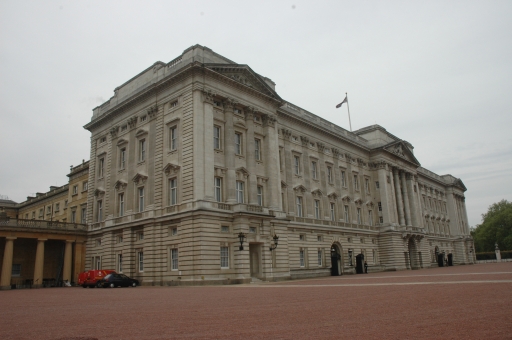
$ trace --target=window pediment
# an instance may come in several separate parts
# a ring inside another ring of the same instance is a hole
[[[345,195],[340,199],[344,202],[349,203],[351,201],[351,197],[349,195]]]
[[[142,173],[137,173],[132,179],[137,185],[145,183],[148,177],[146,174]]]
[[[136,133],[135,137],[136,135],[136,137],[140,137],[144,136],[148,134],[148,131],[144,129],[139,129]]]
[[[307,189],[302,185],[299,185],[295,187],[294,186],[293,190],[298,193],[302,193],[302,194],[306,192]]]
[[[94,191],[94,195],[99,198],[103,197],[104,193],[105,195],[105,190],[102,188],[98,188]]]
[[[179,171],[180,167],[179,165],[176,165],[172,163],[167,163],[167,164],[163,169],[164,173],[168,176],[176,174]]]
[[[115,185],[114,186],[116,190],[124,190],[126,188],[127,184],[125,181],[119,180],[115,183]]]
[[[334,192],[330,193],[328,196],[329,200],[336,201],[338,199],[339,195]]]
[[[315,190],[314,190],[311,192],[314,197],[322,197],[324,194],[321,190],[317,189]]]
[[[128,144],[128,141],[125,139],[121,139],[117,142],[117,146],[119,146],[123,145]]]

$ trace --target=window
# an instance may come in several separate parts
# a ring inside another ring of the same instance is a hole
[[[123,236],[121,235],[120,234],[117,238],[117,243],[123,243]]]
[[[317,179],[317,163],[314,161],[311,162],[312,173],[312,177],[313,179]]]
[[[335,221],[336,220],[335,213],[335,203],[332,203],[331,201],[330,206],[330,213],[331,221]]]
[[[86,209],[87,208],[83,207],[81,209],[81,224],[86,224]]]
[[[379,223],[381,223],[382,225],[383,221],[383,217],[379,217]]]
[[[369,210],[368,213],[369,220],[368,221],[370,226],[373,226],[373,217],[372,210]]]
[[[261,186],[257,186],[257,201],[259,206],[263,206],[263,187]]]
[[[222,179],[219,177],[215,177],[214,180],[215,199],[218,202],[222,202]]]
[[[229,226],[221,226],[221,232],[224,233],[229,233]]]
[[[300,267],[304,267],[305,265],[305,257],[304,250],[301,249],[299,253],[300,265]]]
[[[126,161],[126,148],[122,148],[120,149],[119,164],[119,168],[122,169],[120,170],[125,169]]]
[[[83,186],[82,192],[83,191],[87,191],[88,189],[88,181],[84,181],[82,186]]]
[[[328,183],[333,183],[332,172],[332,167],[328,166],[327,169],[327,175]]]
[[[141,162],[145,160],[146,150],[146,143],[145,139],[141,139],[140,141],[139,139],[139,162]]]
[[[318,250],[318,266],[322,266],[323,265],[322,261],[323,263],[323,257],[322,250]]]
[[[71,223],[75,223],[76,219],[76,211],[74,210],[72,211],[71,212]]]
[[[140,119],[141,122],[143,122],[147,120],[147,116],[142,116]]]
[[[75,195],[78,193],[78,185],[74,185],[72,190],[72,194]]]
[[[25,219],[28,219],[28,213],[25,214]]]
[[[144,268],[143,256],[143,252],[141,250],[138,254],[138,270],[139,272],[143,272]]]
[[[361,224],[361,209],[359,208],[357,208],[357,223],[360,224]]]
[[[249,233],[254,234],[256,234],[256,227],[249,227]]]
[[[98,201],[97,202],[97,222],[101,222],[102,220],[102,201],[100,200]]]
[[[178,249],[174,248],[172,249],[171,250],[171,270],[178,270]]]
[[[170,104],[170,107],[173,108],[177,106],[178,105],[178,101],[177,100],[173,102]]]
[[[236,192],[237,202],[240,203],[244,203],[244,182],[240,181],[236,181]]]
[[[348,223],[349,223],[349,217],[350,219],[349,212],[349,206],[345,205],[344,208],[344,214],[345,222]]]
[[[101,239],[97,239],[96,238],[95,245],[99,247],[100,245],[101,247]]]
[[[214,149],[221,149],[221,128],[218,126],[214,126],[213,134],[214,138],[213,142],[214,144]]]
[[[381,202],[378,202],[378,211],[382,211],[382,206]]]
[[[51,211],[51,206],[47,206],[47,214],[50,214],[52,210]]]
[[[224,246],[223,246],[221,247],[220,248],[220,264],[221,268],[229,268],[229,248]]]
[[[140,188],[138,188],[138,211],[140,212],[144,211],[144,187]]]
[[[315,215],[315,219],[320,219],[320,201],[318,200],[314,200],[314,207]]]
[[[176,205],[177,203],[177,179],[175,178],[173,178],[169,180],[169,205]]]
[[[57,213],[60,209],[60,203],[56,203],[55,206],[55,210]]]
[[[17,277],[21,276],[21,264],[12,264],[12,268],[11,275],[13,277]]]
[[[95,256],[97,257],[93,257],[94,262],[95,264],[95,268],[96,270],[100,270],[101,268],[101,256]]]
[[[346,187],[346,176],[345,171],[341,171],[341,177],[342,187]]]
[[[43,208],[41,208],[39,212],[39,217],[43,217]]]
[[[118,263],[118,272],[120,272],[120,274],[123,270],[123,265],[122,267],[123,262],[123,258],[122,254],[118,254],[117,265]]]
[[[359,190],[359,185],[358,176],[356,173],[353,177],[354,185],[354,190]]]
[[[301,174],[300,173],[300,157],[298,156],[294,156],[294,173],[297,175]]]
[[[177,227],[173,227],[171,230],[171,234],[172,236],[176,236],[178,232],[178,228]]]
[[[302,201],[302,197],[299,196],[297,197],[296,198],[297,213],[297,217],[302,217],[303,215],[303,211],[302,206],[303,202]]]
[[[169,146],[170,150],[176,150],[177,148],[177,128],[178,127],[174,126],[170,128],[169,133],[169,138],[170,138],[169,142]]]
[[[120,193],[118,196],[119,205],[118,216],[120,217],[124,216],[125,204],[124,206],[125,202],[124,197],[124,193]]]
[[[100,158],[99,160],[98,171],[98,177],[101,178],[104,176],[104,163],[105,159],[104,158]]]
[[[102,143],[106,142],[106,137],[101,137],[100,139],[100,143]]]
[[[260,153],[261,147],[261,140],[259,139],[255,139],[255,159],[258,161],[262,160],[261,159],[261,151]]]
[[[240,133],[235,133],[235,154],[240,155],[242,154],[242,134]]]
[[[136,237],[137,235],[137,240],[142,241],[140,240],[144,240],[144,234],[141,230],[141,232],[137,232]]]
[[[299,237],[300,242],[301,241],[305,241],[306,239],[306,235],[304,234],[300,234]]]
[[[321,242],[322,240],[323,242],[323,237],[320,235],[317,236],[317,241]]]
[[[380,187],[379,181],[376,181],[375,184],[376,189],[379,189]]]
[[[370,194],[370,184],[369,179],[365,179],[365,190],[366,194]]]
[[[36,211],[32,212],[32,219],[35,219],[35,212]]]

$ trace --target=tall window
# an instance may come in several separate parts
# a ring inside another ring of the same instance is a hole
[[[359,190],[359,185],[358,176],[356,173],[353,177],[354,183],[354,188],[355,190]]]
[[[76,211],[74,210],[72,211],[71,212],[71,223],[75,223],[76,219]]]
[[[322,266],[323,264],[323,257],[322,250],[318,250],[318,266]]]
[[[261,186],[257,186],[257,198],[258,204],[259,206],[263,206],[263,187]]]
[[[121,170],[124,169],[125,169],[126,163],[126,148],[121,148],[120,150],[119,167]]]
[[[335,213],[335,203],[332,203],[331,201],[330,206],[330,213],[331,221],[335,221],[336,220]]]
[[[102,201],[100,200],[98,201],[97,202],[97,222],[101,222],[102,220]]]
[[[88,189],[88,181],[84,181],[83,183],[83,187],[82,191],[87,191]]]
[[[139,272],[143,272],[144,270],[143,253],[141,250],[138,254],[138,270]]]
[[[73,195],[74,195],[78,193],[78,185],[74,185],[73,188],[73,193],[72,191]]]
[[[373,226],[373,217],[372,210],[369,210],[368,213],[369,221],[369,225],[372,226]]]
[[[298,217],[302,217],[303,215],[303,198],[299,196],[296,197],[297,215]]]
[[[169,133],[169,146],[170,150],[176,150],[177,146],[177,128],[178,127],[174,126],[170,128]]]
[[[294,156],[294,173],[297,175],[301,174],[300,173],[300,157],[298,156]]]
[[[346,175],[345,171],[341,171],[341,181],[342,187],[346,187],[347,186],[346,183]]]
[[[320,201],[318,200],[314,200],[315,217],[316,219],[320,219]]]
[[[259,161],[260,159],[261,161],[261,140],[259,139],[255,139],[255,159]]]
[[[176,205],[177,203],[177,179],[175,178],[173,178],[169,180],[169,205]]]
[[[218,126],[214,126],[213,135],[214,140],[213,141],[214,145],[214,149],[220,149],[221,147],[221,128]]]
[[[138,211],[140,212],[144,211],[144,187],[140,187],[142,188],[138,188]]]
[[[86,209],[87,208],[83,207],[81,209],[81,224],[86,224]]]
[[[240,181],[236,181],[236,190],[237,202],[240,203],[244,203],[244,182]]]
[[[314,161],[312,161],[311,164],[312,173],[312,177],[313,179],[317,179],[317,163]]]
[[[104,163],[105,159],[104,158],[100,158],[99,160],[98,169],[98,177],[101,178],[104,176]]]
[[[305,267],[305,256],[304,251],[302,248],[299,253],[300,267]]]
[[[327,173],[328,183],[333,183],[332,171],[332,167],[328,166],[327,169]]]
[[[370,194],[370,180],[367,178],[365,178],[364,181],[364,188],[367,194]]]
[[[145,139],[141,139],[140,141],[139,139],[139,162],[141,162],[145,160],[146,150],[146,143]]]
[[[378,202],[378,211],[382,211],[382,203],[380,202]]]
[[[235,152],[237,155],[241,155],[242,153],[242,134],[240,133],[235,133]]]
[[[178,270],[178,249],[174,248],[172,249],[171,250],[171,270]]]
[[[118,254],[118,272],[122,273],[123,269],[123,258],[122,254]]]
[[[363,223],[361,221],[361,209],[359,208],[357,208],[357,223],[359,224]]]
[[[229,268],[229,249],[230,248],[222,246],[224,247],[220,247],[220,264],[221,268]]]
[[[125,208],[124,203],[125,205],[124,197],[124,193],[120,193],[118,196],[119,204],[119,210],[118,215],[121,216],[119,217],[124,216],[124,212]]]
[[[344,208],[344,214],[345,222],[348,223],[349,223],[350,216],[349,215],[349,206],[345,205]]]
[[[214,180],[215,199],[218,202],[222,202],[222,179],[219,177],[215,177]]]

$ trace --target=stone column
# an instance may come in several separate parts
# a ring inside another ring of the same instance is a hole
[[[406,173],[404,170],[401,174],[401,185],[403,189],[404,200],[405,210],[405,215],[406,225],[408,226],[412,226],[411,221],[411,214],[410,210],[409,197],[406,182]]]
[[[255,148],[254,127],[254,111],[252,107],[250,107],[245,109],[245,115],[247,131],[247,159],[247,169],[249,173],[248,188],[249,204],[257,205],[257,179],[255,174],[256,170]],[[260,154],[262,154],[262,150],[260,148]],[[265,152],[265,158],[267,155]],[[262,146],[260,143],[260,147]]]
[[[63,278],[64,282],[65,281],[71,282],[72,259],[72,245],[74,241],[72,240],[66,240],[64,256]]]
[[[406,191],[407,191],[410,202],[411,219],[410,221],[412,226],[419,227],[420,227],[420,224],[417,217],[418,215],[419,208],[417,202],[416,197],[413,186],[414,186],[413,177],[412,173],[407,173],[406,176]]]
[[[78,283],[78,275],[85,269],[84,252],[83,242],[81,241],[77,241],[76,243],[75,241],[74,260],[73,281]]]
[[[233,102],[229,100],[224,101],[225,127],[225,165],[227,169],[226,183],[227,193],[227,198],[226,202],[232,204],[237,203],[236,196],[236,182],[235,159],[235,137],[234,122],[233,118],[234,112]]]
[[[13,250],[13,243],[16,237],[6,237],[6,241],[5,246],[1,274],[0,289],[10,289],[11,276],[12,272]]]
[[[403,208],[403,204],[401,191],[400,186],[398,173],[398,169],[394,168],[393,169],[393,173],[395,188],[395,192],[398,210],[399,222],[401,226],[405,226],[405,222]]]
[[[280,211],[280,199],[281,195],[280,188],[279,157],[278,153],[279,147],[277,132],[275,127],[276,123],[276,117],[269,115],[263,115],[263,121],[264,133],[266,137],[265,144],[265,154],[266,160],[265,162],[266,174],[269,178],[267,183],[268,195],[267,194],[268,200],[267,205],[270,210],[275,210]]]
[[[380,189],[380,195],[382,211],[383,223],[388,224],[394,222],[394,214],[391,213],[393,208],[392,200],[389,200],[391,189],[388,185],[387,180],[387,175],[388,173],[386,167],[388,166],[384,163],[380,163],[378,171],[378,177]]]
[[[48,239],[38,239],[38,241],[36,251],[35,265],[34,272],[33,287],[37,288],[38,287],[42,287],[43,281],[44,259],[44,242]]]
[[[281,131],[284,142],[284,149],[282,150],[283,164],[283,170],[287,187],[285,194],[287,203],[287,213],[295,211],[295,198],[293,190],[293,167],[292,158],[291,147],[290,143],[291,131],[283,128]],[[283,205],[283,212],[285,208]]]

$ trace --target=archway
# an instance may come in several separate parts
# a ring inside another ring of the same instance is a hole
[[[337,276],[342,275],[342,267],[343,269],[342,260],[342,252],[341,247],[338,243],[333,243],[331,246],[331,275],[333,276]]]

